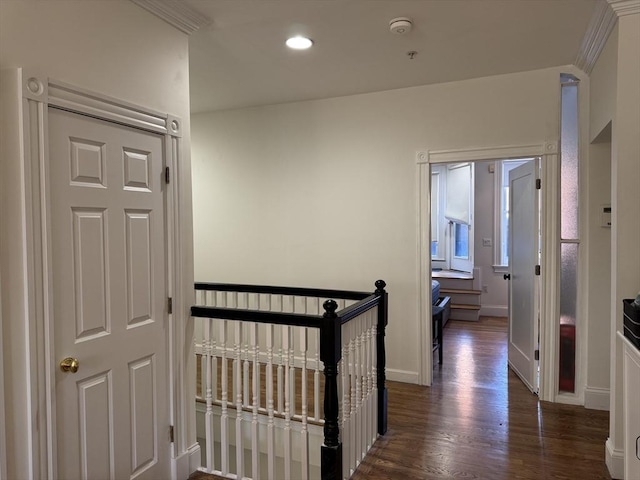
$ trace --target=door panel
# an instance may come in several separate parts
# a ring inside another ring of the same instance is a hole
[[[537,160],[533,160],[509,172],[509,259],[510,263],[509,304],[509,334],[508,357],[509,365],[533,393],[538,391],[538,363],[535,359],[535,351],[538,347],[537,278],[535,274],[535,267],[538,261],[538,241],[539,235],[537,197],[535,185]]]
[[[80,361],[77,373],[56,371],[56,421],[58,478],[77,479],[165,478],[169,476],[170,444],[168,434],[169,425],[166,300],[167,296],[164,197],[162,178],[164,163],[163,137],[153,134],[68,112],[49,108],[51,226],[54,308],[54,351],[57,361],[69,356]]]

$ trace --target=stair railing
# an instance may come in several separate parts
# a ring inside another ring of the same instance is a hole
[[[197,322],[198,388],[200,399],[205,403],[206,471],[231,478],[310,478],[310,457],[319,457],[321,479],[349,479],[378,436],[387,432],[387,393],[385,383],[385,352],[384,339],[388,313],[386,283],[379,279],[374,293],[337,290],[205,283],[196,283],[196,303],[191,312]],[[310,432],[322,426],[322,443],[318,451],[309,448]],[[320,377],[321,368],[324,374],[323,383]]]

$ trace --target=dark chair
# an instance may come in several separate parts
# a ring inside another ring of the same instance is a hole
[[[450,313],[450,299],[449,295],[444,297],[439,297],[432,307],[432,325],[433,351],[438,350],[438,357],[440,366],[443,362],[443,328],[448,320]]]

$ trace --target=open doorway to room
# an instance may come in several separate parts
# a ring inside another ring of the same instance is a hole
[[[451,296],[452,311],[450,318],[458,320],[477,321],[479,316],[508,317],[508,284],[504,275],[509,273],[509,222],[510,218],[509,193],[509,173],[521,165],[532,162],[533,158],[520,158],[431,165],[431,253],[432,279],[440,283],[441,294]]]
[[[436,315],[432,316],[434,351],[440,350],[439,334],[446,339],[449,329],[449,349],[443,348],[443,366],[434,368],[434,381],[447,381],[446,372],[459,370],[461,362],[476,358],[490,351],[503,365],[506,361],[532,392],[538,391],[538,318],[540,282],[535,276],[536,266],[540,264],[540,201],[537,188],[540,175],[540,157],[513,156],[494,160],[473,160],[462,163],[447,162],[431,164],[429,170],[431,228],[428,240],[430,270],[426,273],[439,292],[430,297],[448,298],[448,314],[443,316],[443,329],[437,329]],[[462,266],[454,260],[465,253],[467,263]],[[439,362],[438,356],[432,356],[433,365]],[[509,318],[510,311],[516,311],[516,318]],[[512,280],[509,275],[515,270],[518,274]],[[512,224],[517,232],[515,243]],[[435,303],[433,312],[440,310]],[[454,208],[448,205],[453,200]],[[515,211],[519,218],[512,217]]]
[[[473,360],[489,354],[494,360],[479,375],[497,379],[495,362],[505,361],[530,391],[538,392],[538,363],[535,353],[538,349],[538,317],[539,287],[535,274],[540,256],[540,238],[539,199],[536,188],[540,175],[538,158],[510,158],[506,159],[431,165],[431,209],[432,231],[431,245],[432,285],[439,287],[439,298],[449,297],[449,313],[435,318],[434,336],[438,350],[444,349],[439,337],[449,336],[448,349],[437,357],[441,367],[436,371],[441,381],[457,378],[469,354]],[[500,379],[506,381],[507,377],[503,374]]]

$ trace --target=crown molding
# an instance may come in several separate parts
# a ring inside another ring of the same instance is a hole
[[[600,54],[605,45],[608,38],[616,23],[617,19],[616,14],[608,1],[600,0],[596,5],[588,27],[583,38],[579,51],[574,62],[575,66],[590,75]]]
[[[212,20],[205,15],[191,7],[183,1],[175,0],[130,0],[134,3],[150,12],[168,23],[184,33],[190,35],[201,28],[211,24]]]
[[[640,14],[640,0],[606,0],[618,17],[628,15],[636,14]]]

